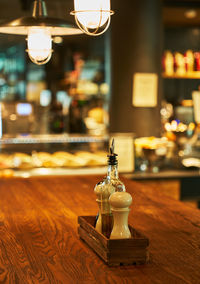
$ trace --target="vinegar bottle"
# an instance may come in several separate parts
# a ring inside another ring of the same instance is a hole
[[[118,163],[117,156],[118,156],[114,151],[114,140],[113,138],[112,143],[108,156],[108,162],[107,175],[102,184],[101,205],[101,232],[108,238],[109,238],[112,230],[113,224],[113,217],[110,204],[109,201],[110,196],[115,192],[123,192],[125,191],[125,187],[123,183],[119,178],[118,173]]]

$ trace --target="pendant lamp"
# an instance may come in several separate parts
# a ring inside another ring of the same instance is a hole
[[[50,60],[52,53],[52,36],[56,36],[71,35],[80,34],[83,32],[79,29],[74,27],[66,21],[62,19],[48,17],[47,12],[46,5],[44,0],[34,0],[32,16],[19,18],[11,21],[0,24],[0,33],[22,35],[27,35],[27,51],[30,58],[35,64],[41,65],[46,63]]]
[[[115,13],[110,9],[110,0],[74,0],[74,10],[69,14],[74,15],[77,26],[85,33],[92,36],[97,36],[103,34],[108,28],[110,24],[110,20],[111,16]]]

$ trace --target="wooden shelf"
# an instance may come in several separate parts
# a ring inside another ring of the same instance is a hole
[[[182,75],[178,74],[168,75],[166,73],[162,73],[162,77],[164,78],[173,79],[200,79],[200,71],[192,71],[194,72],[189,72]]]

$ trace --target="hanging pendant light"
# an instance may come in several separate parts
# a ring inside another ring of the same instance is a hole
[[[77,26],[85,33],[92,36],[97,36],[103,34],[108,28],[110,24],[110,20],[111,16],[115,13],[110,9],[110,0],[74,0],[74,10],[69,14],[74,15]]]
[[[33,62],[39,65],[47,63],[50,59],[52,54],[52,36],[72,35],[76,34],[80,34],[83,32],[79,29],[74,27],[66,21],[62,19],[48,17],[47,12],[46,5],[44,0],[34,0],[32,16],[19,18],[15,20],[1,24],[0,27],[0,33],[11,34],[23,35],[27,35],[27,51],[30,58]]]

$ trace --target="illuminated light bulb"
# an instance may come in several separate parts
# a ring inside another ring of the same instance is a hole
[[[171,130],[171,124],[169,123],[165,123],[165,127],[166,131],[170,132]]]
[[[34,27],[29,29],[28,33],[27,44],[28,48],[27,51],[30,58],[33,63],[40,65],[45,64],[50,60],[52,53],[52,40],[50,30],[46,28],[42,28]]]
[[[105,32],[108,28],[110,24],[110,17],[113,13],[114,12],[110,10],[110,0],[74,0],[74,5],[75,11],[71,12],[71,14],[75,16],[75,19],[78,26],[83,32],[89,35],[93,35],[96,36],[101,34]]]
[[[27,36],[27,43],[28,47],[26,51],[28,52],[30,58],[34,63],[39,65],[47,63],[50,59],[52,54],[52,41],[51,37],[63,36],[81,34],[83,33],[80,29],[76,28],[67,21],[59,18],[52,17],[48,17],[48,15],[45,0],[33,0],[28,2],[33,2],[32,15],[30,16],[21,17],[16,19],[10,20],[0,24],[0,33],[8,34],[25,35]]]
[[[61,44],[63,42],[63,38],[60,36],[56,36],[53,38],[53,42],[57,44]]]
[[[86,27],[91,29],[95,29],[105,24],[107,21],[110,15],[109,11],[110,9],[110,5],[109,1],[105,0],[100,0],[96,1],[92,0],[75,0],[75,9],[77,12],[77,18],[82,25]],[[109,12],[101,12],[101,10],[107,11],[106,10]]]

